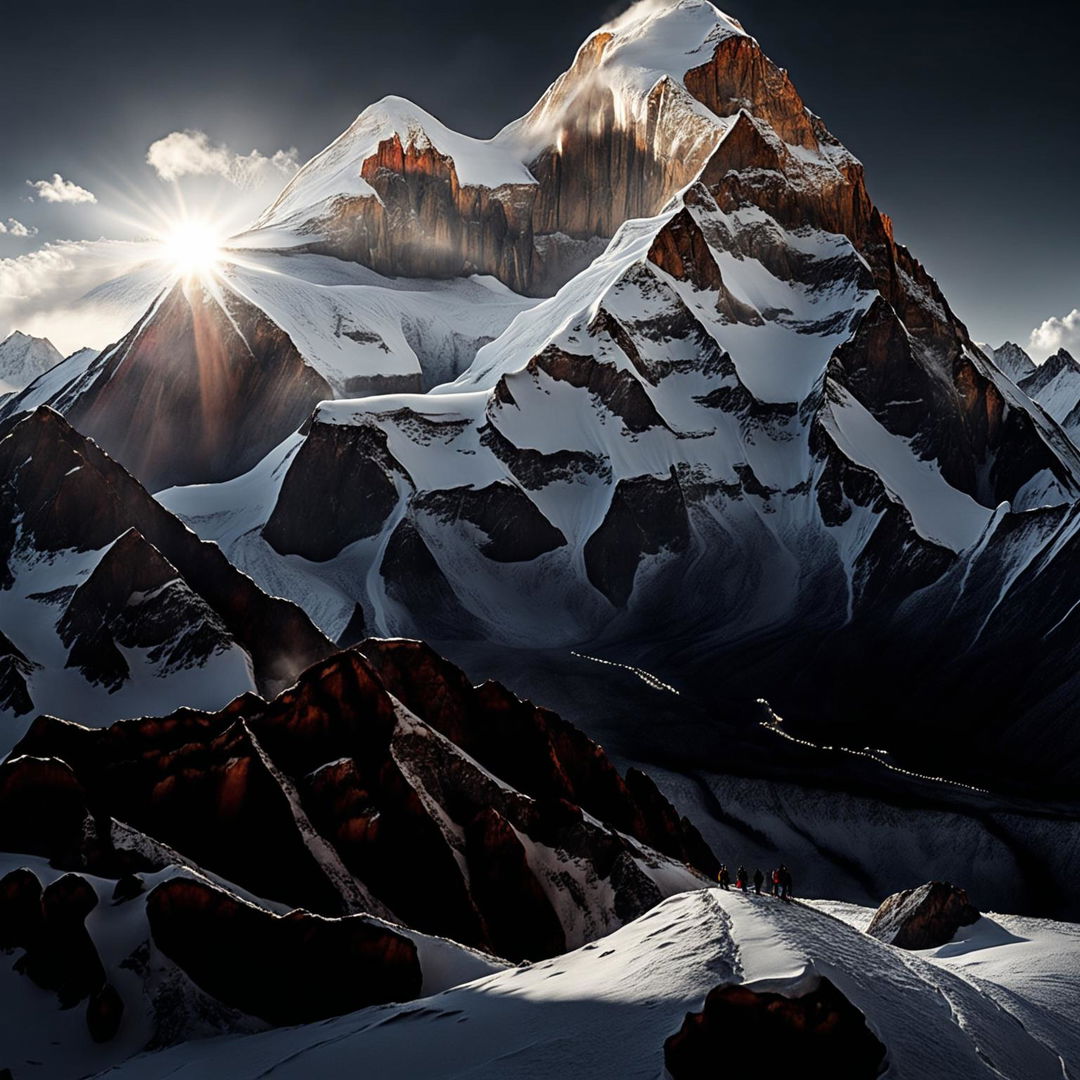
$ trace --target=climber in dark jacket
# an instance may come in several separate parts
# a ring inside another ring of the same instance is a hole
[[[747,891],[748,883],[748,874],[746,868],[742,866],[737,869],[736,884],[744,893]]]
[[[760,868],[754,870],[753,879],[754,887],[756,895],[761,895],[761,888],[764,881],[764,875]]]
[[[779,887],[781,899],[790,900],[793,898],[792,893],[792,876],[790,870],[782,863],[779,869],[780,877]]]

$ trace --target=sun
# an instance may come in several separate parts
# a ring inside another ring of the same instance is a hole
[[[206,223],[192,219],[174,224],[162,237],[165,258],[178,274],[185,276],[204,276],[210,274],[221,260],[221,237],[218,231]]]

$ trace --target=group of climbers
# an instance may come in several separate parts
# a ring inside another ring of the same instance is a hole
[[[793,884],[791,872],[783,863],[769,874],[769,894],[784,900],[793,900]],[[755,895],[761,895],[766,876],[758,867],[751,875],[743,865],[736,870],[735,887],[746,893],[752,883]],[[729,891],[731,884],[730,873],[726,865],[721,865],[717,878],[720,887]]]

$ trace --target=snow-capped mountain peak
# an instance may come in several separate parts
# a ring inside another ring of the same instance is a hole
[[[453,131],[415,103],[392,94],[366,108],[346,131],[302,168],[257,223],[256,228],[279,226],[292,222],[297,215],[311,215],[318,207],[329,209],[336,200],[379,196],[365,175],[380,165],[380,153],[416,157],[430,151],[451,163],[459,184],[493,189],[504,185],[536,183],[523,164],[505,149],[491,140],[481,140]]]
[[[36,378],[56,365],[64,358],[48,339],[31,336],[16,330],[0,343],[0,393],[23,389]]]
[[[1023,348],[1011,341],[1007,341],[995,349],[987,344],[980,347],[991,357],[998,368],[1014,382],[1018,384],[1036,370],[1036,364]]]

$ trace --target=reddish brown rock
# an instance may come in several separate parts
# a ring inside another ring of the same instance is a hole
[[[147,911],[154,943],[204,990],[223,1003],[276,1024],[308,1023],[380,1003],[410,1000],[420,994],[422,978],[415,945],[409,939],[360,915],[328,920],[299,910],[280,917],[245,903],[207,883],[185,878],[173,878],[157,886],[147,897]]]
[[[636,847],[641,842],[711,873],[715,862],[696,832],[640,777],[625,783],[599,746],[556,716],[519,699],[494,682],[474,689],[460,672],[420,642],[366,642],[309,669],[294,686],[269,703],[249,695],[215,714],[190,710],[93,729],[46,717],[35,721],[17,751],[22,754],[61,754],[82,783],[99,819],[117,818],[256,894],[332,915],[364,910],[517,959],[555,952],[568,943],[553,904],[582,904],[592,920],[612,917],[592,910],[596,899],[534,874],[525,855],[528,844],[541,844],[584,866],[609,885],[617,918],[633,919],[661,899],[646,867],[658,857]],[[532,911],[522,928],[507,921],[507,911]]]
[[[938,947],[951,941],[961,927],[972,924],[980,918],[980,912],[971,904],[965,891],[949,883],[932,882],[891,895],[878,908],[866,932],[870,935],[899,948],[918,950]]]
[[[718,987],[708,993],[701,1013],[688,1013],[680,1030],[664,1042],[664,1063],[672,1080],[713,1080],[719,1068],[734,1075],[757,1075],[766,1063],[768,1071],[781,1075],[829,1076],[842,1080],[872,1080],[885,1070],[886,1047],[871,1033],[861,1012],[828,980],[823,978],[816,989],[799,997],[789,998],[736,985]]]
[[[98,1043],[106,1042],[114,1038],[119,1030],[123,1018],[124,1004],[118,992],[111,984],[107,983],[91,996],[87,1006],[86,1017],[87,1026],[93,1040]]]
[[[566,939],[558,917],[528,863],[525,850],[509,822],[493,808],[488,807],[476,815],[466,830],[465,837],[471,887],[478,904],[484,912],[489,940],[497,955],[533,960],[551,957],[566,951]]]
[[[712,878],[717,868],[714,857],[694,827],[678,814],[644,774],[632,769],[624,782],[600,746],[558,715],[519,698],[499,684],[490,681],[474,688],[462,672],[424,643],[401,639],[369,639],[359,646],[389,691],[412,711],[516,789],[550,805],[579,806],[644,843],[693,866]]]
[[[35,873],[26,867],[13,870],[0,879],[0,949],[7,951],[17,948],[30,948],[40,935],[44,921],[41,884]]]
[[[53,881],[42,893],[42,908],[43,918],[40,932],[26,947],[26,951],[16,966],[41,987],[56,991],[62,1007],[70,1007],[100,989],[105,979],[105,972],[95,946],[85,926],[86,916],[97,906],[97,894],[85,879],[76,874],[67,874]]]
[[[36,854],[57,859],[69,858],[81,848],[88,811],[85,791],[70,766],[60,759],[49,756],[36,757],[13,754],[0,765],[0,850]]]

